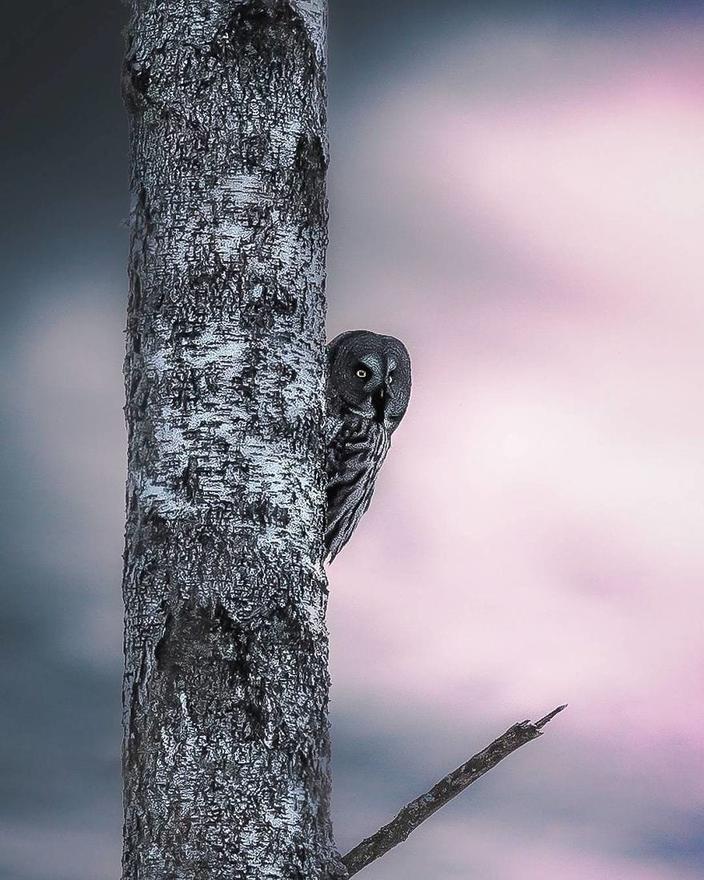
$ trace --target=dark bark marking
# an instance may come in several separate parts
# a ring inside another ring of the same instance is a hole
[[[158,547],[166,544],[171,538],[171,530],[167,522],[157,511],[154,507],[150,507],[145,514],[143,518],[144,539],[146,544]]]
[[[132,281],[130,293],[130,308],[138,311],[141,307],[142,301],[142,283],[139,271],[135,268],[132,269]]]
[[[222,708],[227,706],[245,741],[261,740],[273,722],[266,680],[253,673],[252,658],[256,650],[257,635],[237,624],[221,602],[217,602],[214,608],[205,608],[194,603],[185,603],[166,616],[163,634],[156,646],[154,654],[157,668],[168,703],[173,711],[181,711],[180,695],[190,694],[186,705],[191,721],[198,724],[208,717],[208,706],[216,701]],[[200,683],[193,689],[193,681]]]
[[[141,697],[146,681],[147,671],[146,656],[144,651],[142,651],[137,674],[133,676],[132,685],[130,689],[130,700],[128,708],[130,717],[137,712],[141,701]],[[133,726],[130,730],[123,759],[127,767],[135,773],[139,768],[141,736],[138,726]]]
[[[128,112],[135,114],[141,113],[146,109],[150,102],[147,94],[149,89],[151,78],[151,69],[149,65],[140,63],[129,51],[123,65],[121,80],[121,88],[123,101]]]
[[[241,268],[238,263],[231,263],[225,262],[217,251],[212,251],[195,264],[188,266],[187,273],[189,287],[195,301],[199,301],[208,297],[216,298],[220,302],[225,313],[232,312],[240,290],[241,280]],[[229,297],[230,303],[230,309],[226,308]]]
[[[318,225],[327,222],[327,201],[325,189],[325,181],[328,163],[320,136],[303,133],[298,140],[292,178],[292,197],[294,204],[301,204],[305,209],[307,218],[310,223]]]
[[[249,400],[253,398],[256,392],[256,387],[257,369],[256,364],[251,363],[242,369],[238,376],[233,378],[233,390],[237,392],[241,397]]]
[[[298,645],[303,654],[307,654],[314,649],[314,640],[307,624],[301,618],[297,610],[289,604],[281,604],[273,608],[267,621],[277,632],[277,643],[288,645]]]
[[[254,277],[250,281],[250,285],[256,292],[251,294],[243,305],[241,314],[243,325],[253,333],[262,333],[271,329],[279,317],[295,315],[299,305],[298,298],[288,290],[284,290],[278,285],[270,283],[267,279]]]
[[[198,466],[198,459],[194,456],[189,457],[187,466],[182,473],[181,482],[186,499],[191,502],[195,501],[198,497],[200,493],[199,471]]]
[[[154,654],[158,672],[163,672],[166,664],[166,654],[169,643],[173,635],[174,625],[174,614],[168,613],[165,618],[164,631],[155,648]]]
[[[159,672],[167,674],[180,667],[199,666],[224,661],[225,666],[230,672],[235,671],[245,680],[249,675],[250,669],[248,658],[250,647],[250,636],[229,614],[222,603],[217,602],[214,608],[203,607],[193,602],[186,602],[166,614],[163,634],[155,647],[155,657]]]
[[[189,412],[195,407],[202,402],[203,398],[208,392],[208,384],[203,373],[194,368],[176,370],[173,377],[171,399],[172,405],[185,413]],[[199,335],[195,330],[195,336]]]
[[[207,315],[195,311],[188,316],[174,315],[172,320],[171,335],[171,340],[177,350],[184,342],[195,341],[201,336],[207,325]],[[160,309],[165,303],[167,298],[165,297],[160,303]]]
[[[313,74],[316,68],[315,49],[310,40],[303,19],[288,0],[251,0],[238,6],[227,23],[220,40],[214,51],[215,57],[226,59],[231,53],[247,66],[250,72],[254,74],[256,65],[267,63],[271,66],[281,66],[295,47],[303,50],[308,57],[305,72],[309,75]]]
[[[137,209],[141,215],[141,219],[144,225],[144,233],[148,236],[154,231],[154,222],[147,195],[145,186],[143,184],[139,186],[137,202]]]
[[[247,171],[251,172],[263,166],[264,161],[270,150],[270,144],[268,139],[264,133],[257,133],[256,134],[246,135],[242,138],[240,146],[244,166]]]
[[[276,525],[285,528],[290,524],[290,514],[288,510],[272,503],[266,495],[262,494],[255,499],[247,502],[241,502],[235,505],[239,515],[259,525]]]

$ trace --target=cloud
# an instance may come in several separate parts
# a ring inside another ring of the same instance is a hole
[[[125,439],[122,410],[122,305],[101,294],[101,286],[80,277],[64,289],[52,289],[52,298],[39,291],[32,309],[27,311],[4,351],[3,390],[10,403],[14,468],[7,478],[16,487],[19,509],[11,526],[18,536],[12,553],[20,570],[33,571],[38,582],[70,584],[71,597],[54,593],[47,601],[60,607],[53,625],[68,655],[79,651],[85,661],[92,663],[100,656],[115,664],[121,655],[120,621],[121,617],[120,577],[124,511]]]
[[[0,865],[6,877],[19,880],[43,880],[50,877],[54,880],[113,880],[120,853],[118,835],[84,827],[78,828],[62,824],[58,826],[6,827],[0,831],[0,842],[2,850]]]
[[[547,877],[567,877],[571,880],[592,880],[596,877],[616,877],[620,880],[695,880],[695,872],[672,867],[649,858],[624,858],[616,853],[592,854],[581,843],[573,828],[555,824],[543,829],[541,834],[522,834],[520,828],[477,820],[471,825],[444,817],[434,825],[419,832],[420,837],[386,857],[387,861],[369,869],[369,877],[393,880],[410,877],[440,877],[452,880],[474,876],[482,878],[500,877],[504,880],[536,880]]]

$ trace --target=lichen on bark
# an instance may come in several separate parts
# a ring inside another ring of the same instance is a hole
[[[122,85],[131,129],[131,231],[126,376],[128,463],[125,574],[124,780],[125,836],[122,880],[200,880],[277,878],[314,880],[335,875],[340,869],[330,829],[326,583],[321,561],[324,507],[321,429],[323,419],[327,144],[325,110],[325,1],[321,0],[133,0]]]

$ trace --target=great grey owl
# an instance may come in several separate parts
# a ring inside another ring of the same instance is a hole
[[[331,562],[349,539],[357,524],[368,508],[374,489],[376,477],[390,447],[390,438],[406,411],[411,392],[411,365],[407,349],[398,339],[364,330],[344,332],[328,344],[327,421],[326,437],[327,511],[325,542],[327,554]]]

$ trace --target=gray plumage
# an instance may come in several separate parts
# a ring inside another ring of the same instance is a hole
[[[327,424],[326,438],[327,512],[325,541],[327,554],[331,562],[350,537],[360,519],[369,507],[378,472],[389,450],[391,436],[405,413],[410,398],[411,382],[410,358],[404,344],[394,337],[381,335],[363,330],[342,333],[328,345]]]

